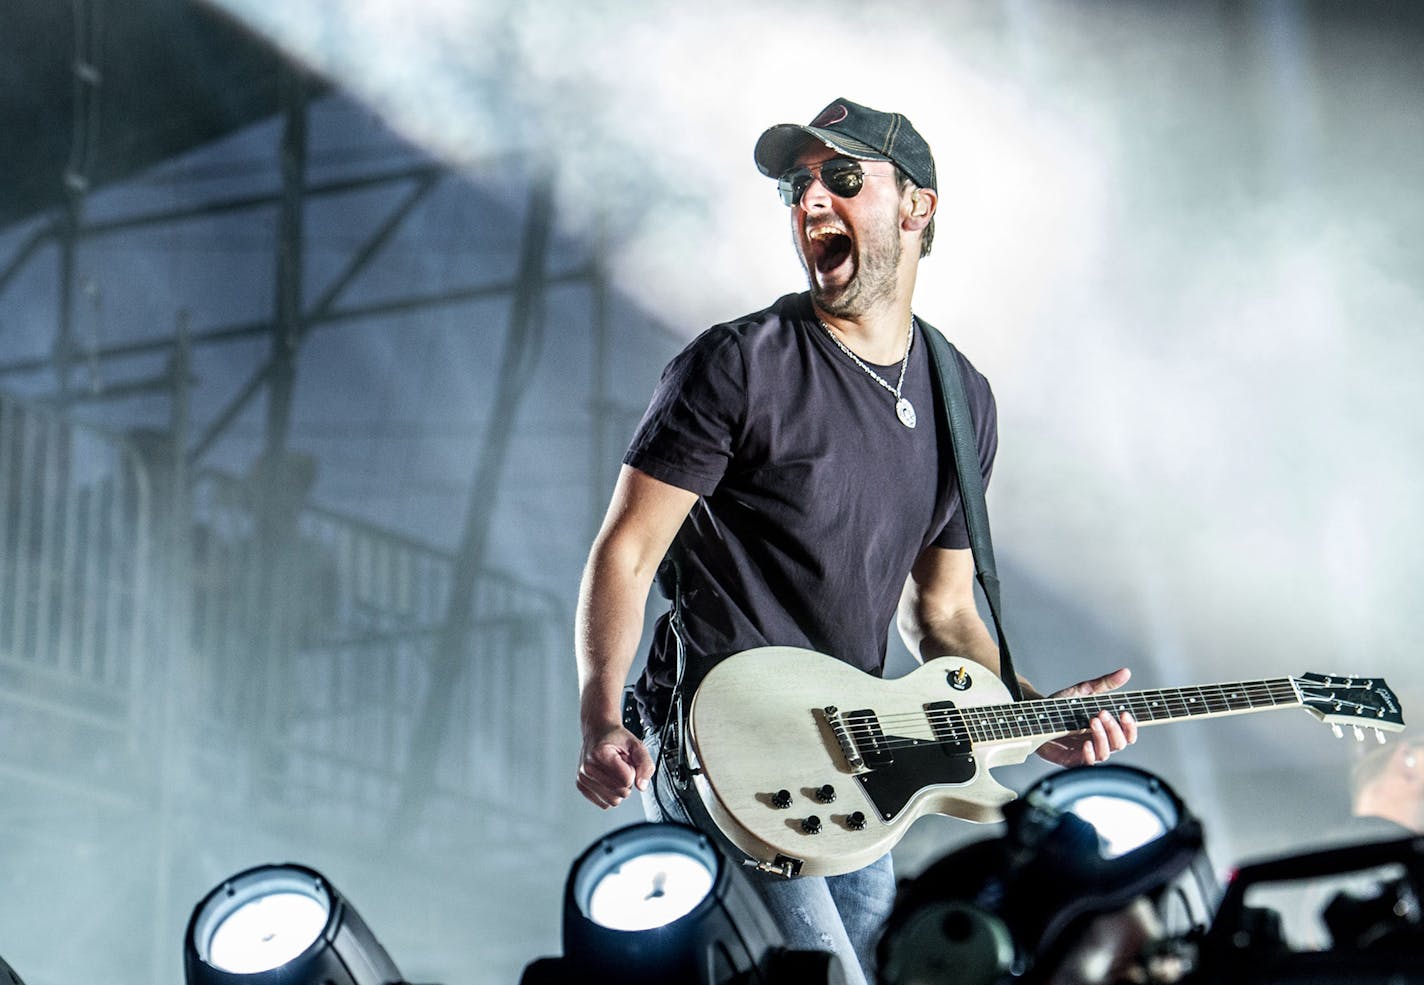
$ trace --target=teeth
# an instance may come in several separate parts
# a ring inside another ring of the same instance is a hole
[[[840,227],[831,225],[823,225],[814,227],[808,229],[806,234],[808,238],[814,241],[823,239],[830,236],[837,235],[846,235],[845,231]]]

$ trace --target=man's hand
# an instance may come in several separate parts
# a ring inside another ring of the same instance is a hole
[[[629,795],[635,785],[640,791],[645,789],[654,772],[654,764],[643,742],[620,724],[602,729],[596,729],[584,735],[577,786],[586,799],[603,809],[615,807]]]
[[[1124,712],[1120,718],[1105,710],[1092,719],[1089,728],[1045,743],[1038,748],[1037,754],[1044,759],[1061,766],[1093,765],[1107,760],[1113,751],[1119,751],[1136,742],[1138,726],[1130,712]],[[1126,667],[1107,675],[1075,684],[1048,696],[1055,699],[1104,693],[1119,688],[1129,680],[1130,672]]]

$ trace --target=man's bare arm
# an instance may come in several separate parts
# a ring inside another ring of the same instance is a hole
[[[974,593],[974,565],[971,550],[952,550],[930,547],[916,560],[902,592],[897,618],[899,632],[911,654],[920,662],[946,655],[960,656],[984,665],[1000,677],[998,649],[977,611]]]
[[[917,559],[903,590],[896,623],[908,649],[921,662],[947,654],[976,661],[1002,677],[997,647],[977,611],[974,594],[975,575],[972,551],[930,547]],[[1093,719],[1088,730],[1045,743],[1037,751],[1042,758],[1063,766],[1098,763],[1137,740],[1137,724],[1128,712],[1119,719],[1105,710]],[[1054,693],[1051,697],[1079,696],[1113,690],[1126,683],[1131,673],[1125,667],[1098,678],[1080,682]],[[1042,696],[1021,674],[1019,680],[1026,700]]]
[[[632,787],[645,788],[654,766],[643,742],[622,726],[622,693],[639,645],[649,588],[663,557],[697,498],[696,494],[662,482],[628,466],[622,467],[604,522],[591,550],[582,578],[575,625],[575,645],[580,695],[581,750],[577,786],[586,798],[601,808],[614,807],[630,794]]]

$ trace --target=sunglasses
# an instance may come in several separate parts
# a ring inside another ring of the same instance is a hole
[[[835,157],[815,165],[794,167],[782,174],[778,181],[778,189],[783,203],[788,207],[793,207],[799,203],[813,179],[818,178],[831,193],[840,198],[852,198],[861,191],[866,174],[859,161],[844,157]]]

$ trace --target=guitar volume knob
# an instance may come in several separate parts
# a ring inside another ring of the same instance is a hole
[[[859,811],[855,811],[847,817],[846,822],[848,828],[858,831],[863,830],[866,826],[866,818],[863,812]]]
[[[782,809],[789,807],[791,803],[792,797],[790,791],[786,789],[782,789],[771,795],[771,802],[774,807]]]
[[[803,819],[801,823],[801,827],[804,832],[810,834],[816,834],[820,832],[822,826],[820,818],[815,815],[810,815]]]
[[[830,784],[826,784],[817,789],[815,794],[816,798],[819,802],[828,804],[834,802],[836,798],[836,793],[834,787]]]

